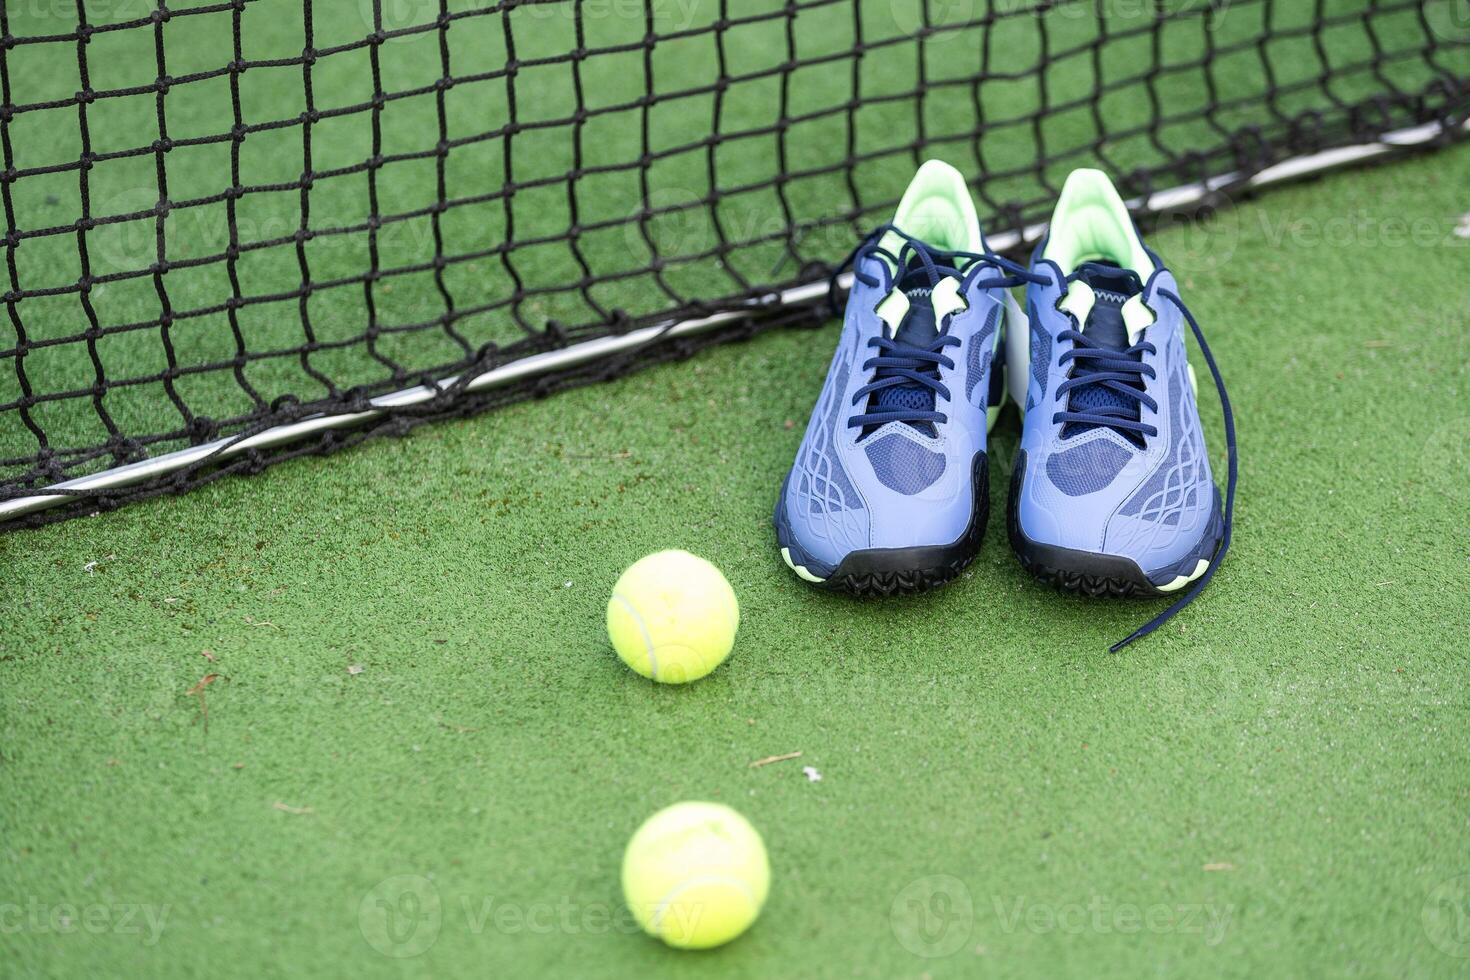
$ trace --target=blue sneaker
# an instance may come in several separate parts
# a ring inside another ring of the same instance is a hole
[[[1228,548],[1236,478],[1234,424],[1224,385],[1200,328],[1179,297],[1177,284],[1158,256],[1145,247],[1121,197],[1101,171],[1078,169],[1068,177],[1045,238],[1034,254],[1027,296],[1028,334],[1012,336],[1008,350],[1012,395],[1023,408],[1023,434],[1012,480],[1008,514],[1009,537],[1022,564],[1040,579],[1086,595],[1183,596],[1162,614],[1113,647],[1114,651],[1154,630],[1195,597],[1209,581]],[[1196,379],[1185,352],[1185,321],[1190,326],[1216,382],[1223,407],[1228,447],[1229,475],[1224,508],[1214,484],[1196,403]]]
[[[919,169],[891,222],[872,233],[837,270],[852,264],[854,280],[835,357],[774,512],[776,535],[783,559],[803,580],[861,595],[918,591],[952,579],[975,557],[988,519],[987,433],[1003,402],[1001,339],[1008,320],[1015,323],[1021,312],[1007,289],[1025,280],[1025,270],[992,254],[984,241],[967,184],[958,170],[931,160]]]

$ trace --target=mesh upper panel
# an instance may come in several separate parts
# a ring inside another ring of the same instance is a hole
[[[1040,393],[1044,396],[1046,392],[1048,374],[1051,357],[1052,341],[1050,336],[1040,324],[1040,318],[1033,306],[1030,319],[1031,355],[1032,360],[1031,367],[1032,375],[1040,387]]]
[[[974,403],[973,391],[984,376],[994,354],[994,345],[992,337],[1000,311],[998,306],[991,310],[981,330],[969,342],[967,354],[966,399]]]
[[[1075,497],[1095,492],[1108,486],[1131,457],[1129,453],[1106,438],[1097,438],[1090,442],[1054,453],[1046,459],[1046,473],[1055,487],[1064,494]]]
[[[880,482],[893,491],[907,495],[917,494],[934,483],[944,472],[946,464],[943,454],[925,448],[911,439],[895,434],[887,434],[866,445],[866,453]]]

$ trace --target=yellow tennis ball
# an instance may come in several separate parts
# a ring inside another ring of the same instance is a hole
[[[622,886],[629,909],[643,930],[676,948],[702,949],[724,944],[744,932],[757,918],[769,889],[769,865],[762,838],[743,816],[725,805],[706,802],[682,802],[655,813],[635,833],[627,846],[622,867]]]
[[[733,644],[739,620],[739,606],[729,583],[714,565],[685,551],[671,550],[648,555],[631,566],[617,582],[607,608],[607,628],[612,643],[620,658],[639,674],[659,682],[678,684],[696,680],[708,674],[728,656]]]

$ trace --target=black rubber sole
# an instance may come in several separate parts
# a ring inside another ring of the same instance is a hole
[[[1026,537],[1019,524],[1019,502],[1026,461],[1025,452],[1018,454],[1012,478],[1007,509],[1008,536],[1013,550],[1022,566],[1039,580],[1063,590],[1090,597],[1110,596],[1150,598],[1172,595],[1157,588],[1134,561],[1125,557],[1100,554],[1038,543]]]
[[[923,592],[944,584],[959,576],[974,560],[979,551],[988,522],[990,502],[987,454],[976,453],[972,472],[974,501],[971,520],[963,534],[951,544],[891,549],[868,549],[849,553],[825,581],[812,584],[862,597],[903,595]],[[792,549],[791,543],[782,538],[780,521],[777,521],[778,542],[782,548]]]

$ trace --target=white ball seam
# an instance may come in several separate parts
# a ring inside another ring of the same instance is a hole
[[[629,600],[621,594],[615,591],[612,598],[620,603],[633,619],[643,640],[651,669],[651,677],[656,681],[658,677],[658,663],[651,637],[641,616]]]

